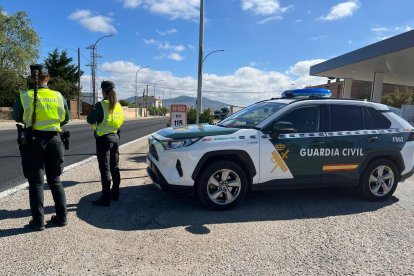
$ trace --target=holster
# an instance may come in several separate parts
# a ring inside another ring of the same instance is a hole
[[[17,130],[18,130],[18,134],[17,141],[18,145],[26,145],[30,144],[33,140],[33,135],[32,128],[25,128],[21,125],[20,124],[16,124]]]

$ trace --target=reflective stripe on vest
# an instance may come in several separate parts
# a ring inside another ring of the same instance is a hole
[[[121,126],[122,126],[124,119],[124,115],[123,110],[121,105],[117,102],[112,113],[109,113],[109,101],[107,100],[102,100],[101,105],[103,109],[104,117],[102,123],[94,127],[98,136],[101,136],[112,133],[116,133]]]
[[[66,113],[64,105],[64,98],[59,92],[55,91],[45,88],[39,88],[37,95],[36,110],[36,120],[33,129],[43,131],[56,131],[61,132],[60,123],[64,121]],[[27,127],[31,127],[32,125],[31,119],[33,115],[33,109],[34,93],[33,89],[26,91],[20,91],[20,98],[22,105],[24,109],[23,116],[23,121]]]

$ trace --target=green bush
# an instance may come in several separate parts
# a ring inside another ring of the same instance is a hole
[[[213,115],[211,110],[209,108],[204,110],[203,111],[200,115],[199,119],[199,123],[207,123],[212,124],[214,119],[214,115]],[[188,118],[188,124],[195,124],[196,122],[196,116],[197,112],[195,108],[193,107],[191,107],[187,114]]]

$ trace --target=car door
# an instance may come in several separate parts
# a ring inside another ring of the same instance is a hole
[[[336,183],[351,184],[359,180],[359,174],[358,170],[362,163],[365,157],[373,151],[378,149],[382,139],[380,131],[376,128],[365,107],[360,105],[340,104],[327,104],[329,117],[328,124],[328,130],[326,134],[326,147],[331,149],[331,154],[325,156],[322,169],[323,173],[323,182],[332,184]]]
[[[270,182],[283,185],[310,183],[320,181],[321,171],[323,160],[319,155],[320,149],[324,147],[325,141],[325,133],[320,131],[322,129],[321,110],[321,105],[317,104],[310,104],[298,107],[289,111],[276,119],[263,129],[263,134],[260,141],[260,183]]]

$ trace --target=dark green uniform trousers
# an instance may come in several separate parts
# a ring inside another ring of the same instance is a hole
[[[97,157],[101,176],[102,192],[102,198],[105,200],[109,200],[111,195],[111,177],[113,182],[112,189],[112,194],[116,196],[119,195],[120,178],[119,161],[119,135],[115,133],[101,136],[96,136],[96,145]]]
[[[55,132],[45,132],[35,131],[34,135],[34,140],[29,144],[20,146],[24,176],[28,179],[29,185],[29,190],[30,204],[33,221],[36,226],[44,226],[44,179],[45,171],[48,185],[52,193],[55,204],[56,215],[60,218],[66,218],[67,213],[66,198],[64,190],[60,180],[60,176],[63,170],[64,147],[59,135]]]

